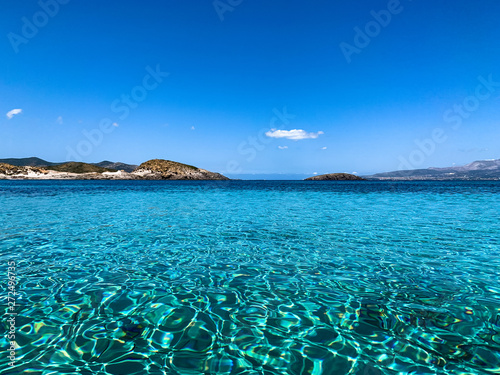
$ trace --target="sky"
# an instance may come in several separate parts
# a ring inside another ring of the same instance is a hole
[[[0,158],[36,156],[55,163],[69,160],[92,162],[107,160],[137,164],[156,157],[194,165],[232,177],[257,175],[302,174],[307,175],[338,172],[365,174],[394,170],[462,165],[475,160],[500,158],[500,2],[493,0],[476,1],[450,0],[331,1],[265,0],[184,0],[140,1],[52,0],[30,1],[4,1],[0,5]]]

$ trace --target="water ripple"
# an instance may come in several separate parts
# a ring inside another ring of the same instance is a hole
[[[500,374],[500,283],[498,278],[500,241],[500,185],[496,183],[406,183],[214,182],[4,181],[0,183],[1,220],[0,261],[17,261],[16,367],[12,368],[3,356],[0,365],[1,374],[297,374]],[[2,299],[7,295],[6,283],[1,284]],[[9,347],[5,336],[1,337],[2,347]]]

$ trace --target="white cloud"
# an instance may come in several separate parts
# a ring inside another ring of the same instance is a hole
[[[314,172],[313,175],[317,175],[318,173],[319,172]]]
[[[195,127],[193,126],[191,126],[191,130],[195,130]]]
[[[116,122],[115,122],[111,124],[115,127],[118,127],[120,125]]]
[[[9,118],[7,119],[12,119],[14,116],[15,115],[22,113],[22,109],[13,109],[9,111],[6,114],[6,116]]]
[[[62,116],[59,116],[56,121],[58,124],[63,124],[63,120]]]
[[[279,149],[286,149],[289,147],[287,146],[278,146]]]
[[[321,148],[322,150],[326,150],[328,148],[326,146]]]
[[[315,132],[307,132],[301,129],[283,130],[272,129],[264,134],[269,137],[274,138],[284,138],[293,140],[312,139],[318,138],[319,134],[320,135],[325,133],[321,131]]]

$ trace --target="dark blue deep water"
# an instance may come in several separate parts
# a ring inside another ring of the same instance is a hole
[[[1,181],[0,186],[0,280],[3,315],[0,366],[0,374],[295,374],[500,374],[500,182],[324,182],[278,181],[177,182],[169,181]],[[14,275],[15,311],[8,307],[9,277]],[[10,342],[14,343],[15,360],[8,359]]]

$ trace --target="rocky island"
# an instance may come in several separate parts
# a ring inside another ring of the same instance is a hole
[[[0,162],[0,179],[62,179],[85,180],[187,180],[230,180],[226,176],[193,166],[168,160],[158,159],[153,159],[141,164],[130,172],[100,166],[99,164],[107,163],[112,164],[111,162],[105,162],[94,164],[83,163],[79,162],[57,163],[48,163],[43,166],[42,163],[37,161],[37,166],[29,165],[14,165]],[[23,159],[10,159],[17,164],[21,164]],[[113,163],[116,165],[121,165],[125,166],[130,170],[130,166],[122,163]]]
[[[189,165],[162,159],[152,159],[140,165],[131,173],[146,179],[165,180],[228,180],[230,179],[218,173],[211,172],[206,170]]]
[[[331,173],[329,174],[318,175],[316,176],[311,177],[304,179],[307,181],[350,181],[365,180],[365,179],[355,175],[346,173]]]

